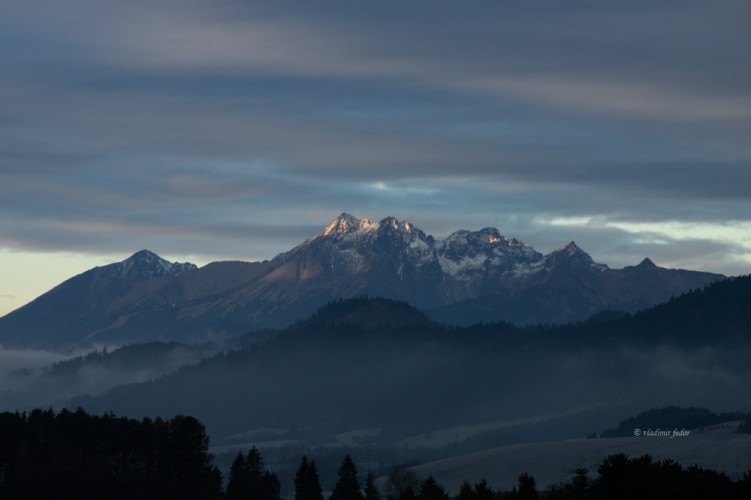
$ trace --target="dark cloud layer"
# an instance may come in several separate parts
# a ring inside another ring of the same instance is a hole
[[[459,227],[477,228],[492,225],[547,252],[573,238],[598,258],[618,267],[652,255],[658,263],[701,267],[733,274],[747,273],[751,262],[751,199],[751,69],[748,1],[520,2],[311,2],[290,4],[221,0],[96,1],[4,0],[0,30],[0,248],[119,254],[151,245],[174,253],[220,258],[270,257],[313,233],[343,210],[372,219],[395,214],[440,237]],[[727,233],[701,231],[728,223]]]

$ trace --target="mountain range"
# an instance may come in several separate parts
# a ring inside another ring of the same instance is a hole
[[[491,227],[476,231],[460,230],[439,241],[413,225],[390,216],[376,223],[344,213],[315,235],[289,251],[263,262],[214,262],[200,268],[188,263],[171,263],[144,249],[122,262],[95,268],[69,279],[20,309],[0,318],[0,345],[16,347],[62,349],[155,340],[178,340],[184,342],[220,340],[255,329],[289,325],[332,300],[363,296],[376,296],[405,301],[421,309],[431,319],[450,324],[503,321],[521,324],[578,322],[604,310],[636,311],[665,301],[673,296],[723,278],[720,274],[660,268],[647,258],[637,265],[615,270],[595,261],[573,241],[546,256],[514,238],[507,238]]]

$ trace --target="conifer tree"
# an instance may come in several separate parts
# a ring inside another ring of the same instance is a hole
[[[338,471],[338,480],[332,491],[330,500],[363,500],[360,484],[357,475],[357,469],[351,457],[347,453]]]
[[[366,478],[364,493],[364,500],[380,500],[380,493],[375,483],[375,476],[371,471]]]
[[[481,482],[475,484],[474,489],[474,500],[494,500],[496,495],[492,488],[488,484],[484,478],[479,481]]]
[[[420,481],[414,471],[403,466],[396,466],[391,471],[388,478],[388,482],[386,486],[387,500],[406,500],[415,498],[415,488]]]
[[[414,487],[410,485],[402,491],[400,496],[399,496],[398,500],[416,500],[416,497],[417,498],[415,494]]]
[[[307,457],[303,456],[294,480],[295,490],[295,500],[323,500],[322,489],[321,490],[320,479],[314,461],[308,461]]]
[[[245,461],[245,467],[246,475],[249,491],[251,494],[256,493],[259,487],[262,476],[264,472],[264,466],[262,458],[257,448],[254,445],[248,452]]]
[[[276,474],[264,470],[264,464],[260,453],[256,447],[252,447],[244,457],[241,452],[237,455],[230,469],[230,477],[227,487],[226,500],[279,500],[281,496],[281,487],[280,482]]]
[[[245,456],[239,451],[230,468],[230,474],[226,492],[226,500],[239,500],[247,497],[247,493],[245,467]]]
[[[434,480],[431,474],[421,485],[418,495],[418,500],[448,500],[449,496],[445,489]]]
[[[474,492],[472,487],[470,483],[466,480],[464,480],[460,487],[459,495],[457,496],[457,500],[474,500]]]
[[[588,489],[590,485],[590,482],[585,468],[579,468],[575,470],[575,475],[568,486],[567,492],[572,499],[576,500],[585,498]]]
[[[274,473],[267,471],[261,477],[258,493],[257,500],[281,500],[281,484],[278,476]]]
[[[528,473],[522,473],[518,479],[518,486],[512,490],[512,498],[516,500],[538,500],[538,493],[536,489],[536,483],[534,477],[527,474]]]

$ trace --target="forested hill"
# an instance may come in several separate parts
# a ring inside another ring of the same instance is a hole
[[[328,327],[328,326],[359,325],[368,329],[387,328],[406,328],[418,326],[424,327],[437,325],[424,314],[407,303],[386,298],[379,298],[360,297],[351,299],[341,299],[331,302],[317,310],[310,318],[293,326],[296,329]]]
[[[270,336],[264,342],[225,352],[151,382],[118,387],[101,396],[76,398],[72,403],[97,412],[107,411],[138,416],[181,413],[196,414],[218,438],[255,429],[277,428],[281,439],[324,439],[352,429],[380,429],[371,441],[388,442],[416,433],[463,424],[543,414],[560,414],[596,406],[619,405],[629,414],[651,407],[673,405],[736,409],[748,406],[746,388],[751,381],[747,360],[751,346],[746,309],[750,278],[742,277],[706,287],[644,313],[608,321],[592,321],[564,327],[523,328],[507,324],[481,324],[463,328],[411,321],[422,316],[401,302],[362,300],[334,302],[314,316],[315,321],[304,322]],[[679,320],[682,314],[698,318],[692,324]],[[366,317],[369,327],[355,323],[358,317]]]
[[[632,324],[636,330],[653,333],[670,332],[669,340],[680,342],[706,343],[716,339],[732,340],[741,338],[745,341],[751,340],[751,276],[747,275],[742,277],[729,278],[682,295],[666,303],[633,315]]]
[[[567,325],[551,329],[559,335],[588,341],[644,344],[659,343],[682,347],[692,347],[724,343],[746,344],[751,341],[751,276],[740,276],[713,283],[703,288],[690,291],[665,303],[635,314],[614,315],[614,319],[594,320],[574,325]]]

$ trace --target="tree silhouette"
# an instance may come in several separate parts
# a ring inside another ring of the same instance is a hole
[[[457,500],[474,500],[474,492],[472,487],[470,483],[466,480],[464,480],[460,487],[459,495],[457,496]]]
[[[363,496],[361,492],[360,484],[357,477],[357,469],[351,457],[347,453],[338,471],[338,479],[331,493],[330,500],[363,500]]]
[[[409,500],[415,498],[415,489],[419,482],[418,478],[415,472],[403,466],[397,466],[392,469],[388,477],[388,482],[386,487],[388,500]]]
[[[193,417],[177,416],[169,421],[145,418],[140,421],[110,415],[90,416],[80,409],[74,412],[63,410],[56,414],[51,410],[34,410],[29,413],[0,413],[0,496],[3,500],[24,499],[123,499],[164,500],[216,500],[223,495],[220,470],[213,466],[204,426]]]
[[[517,485],[506,498],[513,500],[537,500],[539,496],[536,487],[536,483],[533,477],[529,475],[525,472],[519,476]]]
[[[229,479],[226,490],[226,500],[237,500],[247,498],[248,492],[246,483],[245,464],[245,456],[239,451],[230,468],[230,472]]]
[[[279,500],[281,488],[280,482],[276,474],[264,470],[263,459],[256,447],[252,447],[244,457],[241,452],[237,455],[230,469],[230,475],[226,495],[226,500]]]
[[[294,480],[295,492],[295,500],[323,500],[323,497],[320,483],[320,479],[314,461],[308,461],[307,457],[303,456]]]
[[[266,471],[262,476],[257,498],[260,500],[281,500],[281,484],[277,474]]]
[[[449,496],[443,487],[437,483],[431,474],[421,485],[417,496],[418,500],[448,500]]]
[[[481,482],[475,484],[474,491],[473,500],[495,500],[496,495],[492,488],[488,484],[484,478],[479,481]]]
[[[375,476],[371,471],[366,478],[364,493],[364,500],[380,500],[381,496],[379,491],[375,483]]]

